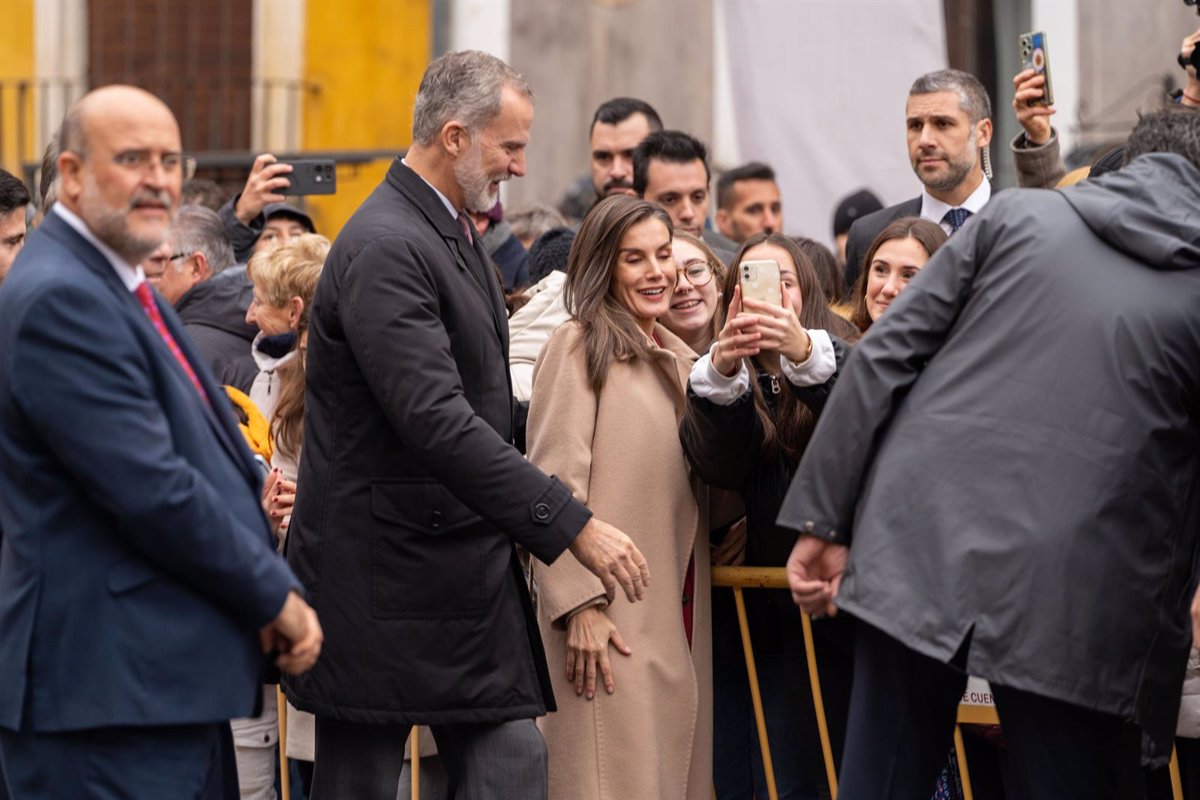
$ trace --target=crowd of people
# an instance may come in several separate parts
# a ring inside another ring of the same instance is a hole
[[[918,196],[887,208],[866,189],[844,198],[834,216],[835,253],[810,236],[786,235],[777,173],[757,160],[714,176],[703,141],[667,126],[649,103],[625,96],[601,104],[588,128],[593,203],[575,220],[541,204],[508,212],[498,203],[501,183],[523,175],[536,98],[523,75],[480,51],[449,52],[429,64],[414,100],[412,145],[330,243],[302,208],[287,202],[291,165],[263,153],[234,198],[206,180],[185,180],[178,123],[158,97],[128,86],[98,87],[70,108],[44,160],[36,212],[25,184],[0,170],[0,685],[0,797],[275,798],[281,731],[305,798],[404,798],[408,735],[421,725],[425,798],[765,798],[768,793],[733,596],[711,585],[712,566],[786,566],[790,591],[749,592],[745,604],[779,798],[830,797],[807,665],[816,664],[842,799],[962,797],[951,735],[968,674],[989,680],[1002,725],[972,727],[967,738],[976,798],[1170,797],[1165,760],[1176,751],[1187,796],[1200,797],[1200,695],[1200,651],[1193,650],[1200,508],[1200,30],[1179,51],[1188,83],[1172,105],[1143,115],[1125,143],[1068,175],[1039,74],[1027,69],[1012,79],[1020,134],[1009,146],[1021,188],[995,192],[991,183],[992,101],[976,77],[953,68],[917,76],[900,104]],[[815,621],[809,654],[797,605]]]

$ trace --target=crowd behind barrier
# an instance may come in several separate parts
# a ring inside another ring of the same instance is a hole
[[[919,195],[889,207],[862,189],[838,205],[829,250],[821,230],[788,236],[776,172],[758,160],[713,176],[706,145],[631,96],[602,103],[588,127],[593,203],[573,218],[547,206],[504,209],[499,185],[524,174],[536,88],[503,61],[476,50],[445,54],[428,65],[413,106],[413,144],[330,244],[291,193],[295,165],[261,153],[235,197],[190,176],[175,116],[157,97],[129,86],[98,87],[72,106],[43,160],[36,201],[20,179],[0,173],[0,684],[0,797],[384,798],[930,798],[1200,797],[1200,608],[1193,565],[1200,532],[1200,284],[1200,30],[1179,48],[1187,85],[1080,175],[1066,173],[1042,74],[1029,68],[1014,77],[1012,109],[1023,132],[1007,146],[1021,189],[991,184],[993,101],[975,76],[952,68],[918,76],[896,105]]]

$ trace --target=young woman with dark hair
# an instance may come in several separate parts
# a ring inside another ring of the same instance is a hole
[[[812,264],[795,242],[780,234],[758,234],[745,242],[732,263],[734,274],[743,261],[769,259],[780,265],[782,308],[742,300],[740,285],[732,279],[726,287],[723,306],[727,309],[717,341],[691,370],[687,410],[680,434],[695,473],[710,485],[742,493],[747,515],[746,564],[783,567],[795,535],[775,525],[775,517],[817,419],[798,397],[793,382],[824,354],[832,360],[832,344],[826,330],[851,340],[858,332],[830,310]],[[825,773],[808,682],[800,615],[785,592],[752,592],[745,597],[764,701],[779,796],[813,797]],[[714,660],[714,683],[721,691],[714,698],[718,727],[731,733],[719,737],[714,776],[718,799],[767,795],[744,667],[736,650],[736,658]],[[818,654],[831,736],[838,750],[850,679],[850,632],[845,620],[832,620],[815,627],[819,635]],[[714,639],[739,636],[730,598],[714,601]]]

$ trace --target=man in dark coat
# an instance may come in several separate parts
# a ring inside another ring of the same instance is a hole
[[[643,558],[625,534],[591,516],[564,485],[530,465],[512,445],[513,409],[507,357],[507,321],[498,279],[465,212],[493,207],[501,181],[523,174],[533,109],[529,87],[521,76],[494,56],[471,51],[445,54],[428,67],[414,103],[413,145],[349,221],[333,245],[316,291],[309,332],[305,439],[286,555],[318,607],[327,636],[320,669],[285,685],[293,705],[317,715],[313,797],[394,798],[409,725],[429,724],[452,782],[465,797],[546,797],[546,754],[533,718],[554,709],[546,662],[514,541],[545,561],[575,556],[614,592],[620,582],[630,602],[641,596],[648,575]]]
[[[990,680],[1011,756],[1040,797],[1109,797],[1114,767],[1137,756],[1119,748],[1123,720],[1132,718],[1145,732],[1150,762],[1169,756],[1190,640],[1188,623],[1200,508],[1200,113],[1174,110],[1146,115],[1131,136],[1126,168],[1062,191],[1014,190],[997,197],[932,259],[848,358],[781,511],[780,524],[802,532],[787,566],[794,598],[806,611],[847,611],[860,621],[840,798],[928,797],[951,740],[957,704],[969,673]]]

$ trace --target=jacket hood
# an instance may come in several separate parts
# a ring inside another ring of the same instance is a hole
[[[210,279],[196,285],[179,299],[175,310],[185,324],[209,326],[240,337],[251,343],[258,333],[257,327],[246,323],[245,317],[253,295],[253,284],[248,280],[245,265],[231,267]]]
[[[1097,237],[1109,245],[1155,269],[1180,270],[1200,268],[1200,171],[1184,157],[1167,153],[1154,153],[1138,157],[1122,169],[1093,180],[1089,179],[1060,192]]]

